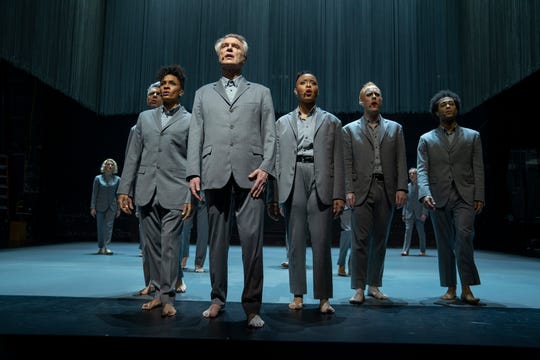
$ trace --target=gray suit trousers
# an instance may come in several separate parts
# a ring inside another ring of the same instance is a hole
[[[466,203],[459,195],[454,186],[452,186],[448,202],[444,207],[435,209],[432,213],[432,221],[437,248],[440,282],[441,287],[452,287],[457,285],[456,264],[460,279],[462,285],[480,285],[480,277],[474,259],[474,254],[473,241],[475,214],[473,206]]]
[[[179,270],[179,259],[181,240],[181,233],[183,226],[180,209],[166,209],[157,204],[140,207],[140,218],[142,225],[142,231],[144,247],[144,251],[143,256],[148,256],[150,275],[150,279],[156,279],[161,286],[156,292],[154,297],[159,298],[162,304],[174,304],[176,295],[175,288]]]
[[[259,314],[262,302],[263,282],[263,254],[264,218],[266,211],[265,199],[264,195],[256,199],[251,196],[249,189],[241,189],[232,178],[224,188],[205,190],[205,195],[208,214],[209,266],[211,285],[211,302],[223,307],[226,303],[228,286],[228,254],[232,230],[232,226],[236,223],[242,252],[244,286],[241,297],[241,301],[245,314]]]
[[[328,299],[333,297],[331,252],[332,230],[333,221],[332,206],[322,204],[318,199],[315,183],[312,163],[297,163],[293,192],[284,206],[287,228],[290,292],[294,295],[302,295],[307,293],[306,268],[306,250],[308,239],[311,239],[313,263],[313,293],[315,299]]]
[[[372,181],[366,201],[359,206],[355,207],[352,213],[352,218],[353,236],[351,246],[351,289],[365,289],[366,284],[379,287],[382,286],[382,281],[387,242],[394,212],[394,205],[387,200],[383,181],[373,180]]]

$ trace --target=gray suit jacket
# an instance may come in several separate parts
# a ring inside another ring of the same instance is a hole
[[[191,114],[182,107],[171,117],[165,127],[161,130],[161,117],[162,107],[141,112],[135,126],[135,132],[129,144],[118,190],[118,194],[132,194],[135,186],[135,202],[137,206],[145,206],[151,202],[155,192],[159,203],[165,209],[181,209],[185,203],[191,203],[191,194],[186,178],[188,136]]]
[[[201,190],[212,189],[219,189],[225,186],[232,176],[240,187],[246,189],[251,188],[253,182],[247,178],[250,173],[259,168],[274,176],[275,168],[275,114],[270,90],[265,86],[250,82],[243,78],[239,82],[237,92],[234,100],[230,102],[221,81],[205,85],[197,90],[194,99],[189,137],[187,179],[197,176],[201,178]]]
[[[356,197],[356,205],[362,204],[368,195],[374,169],[374,145],[370,135],[366,128],[367,121],[363,117],[343,127],[345,168],[346,192],[354,192]],[[406,159],[406,151],[403,130],[401,125],[394,121],[381,117],[380,128],[380,152],[384,178],[384,186],[388,201],[394,203],[396,191],[401,190],[408,191],[408,175]]]
[[[457,190],[466,203],[473,206],[475,200],[484,202],[484,172],[482,148],[480,134],[474,130],[458,126],[455,129],[455,137],[451,146],[449,143],[447,137],[443,130],[439,127],[422,135],[419,140],[417,152],[417,164],[419,189],[418,200],[428,195],[433,197],[438,208],[446,205],[450,193],[452,182],[454,182]]]
[[[340,199],[345,200],[345,192],[343,152],[343,138],[341,121],[334,115],[317,107],[315,115],[316,123],[313,143],[315,180],[318,197],[323,204],[331,206],[334,199]],[[298,133],[296,121],[298,109],[291,112],[279,118],[276,124],[277,145],[276,162],[277,184],[280,203],[284,203],[292,191],[295,176],[298,138]]]
[[[95,176],[93,183],[91,201],[90,209],[94,208],[98,211],[104,212],[109,209],[114,212],[118,211],[118,207],[116,199],[116,194],[120,179],[117,175],[113,175],[111,183],[107,183],[104,173],[99,175]]]
[[[424,207],[422,203],[418,201],[418,181],[416,185],[409,181],[408,188],[407,201],[403,207],[402,211],[402,215],[404,216],[406,220],[419,219],[423,215],[429,216],[429,210]]]

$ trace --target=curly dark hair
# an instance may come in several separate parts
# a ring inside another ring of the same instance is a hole
[[[446,89],[445,90],[441,90],[439,91],[431,98],[430,103],[430,109],[432,114],[435,115],[438,109],[438,104],[439,100],[445,97],[450,97],[454,100],[456,107],[458,111],[459,112],[461,105],[461,101],[459,96],[455,93],[450,90]]]
[[[164,66],[158,71],[157,76],[157,80],[162,81],[165,76],[170,74],[173,75],[179,79],[180,83],[181,89],[184,89],[184,83],[186,78],[184,69],[180,66],[176,64],[172,65]]]

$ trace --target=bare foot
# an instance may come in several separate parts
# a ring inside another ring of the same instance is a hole
[[[202,313],[203,317],[208,318],[213,318],[217,317],[222,310],[222,306],[221,306],[217,304],[211,304],[209,308]]]
[[[263,327],[265,323],[262,319],[258,314],[250,314],[248,317],[248,326],[251,327],[255,328],[259,328]]]
[[[388,298],[386,294],[382,293],[378,287],[372,286],[368,288],[368,295],[373,297],[379,300],[385,300]]]
[[[151,310],[162,305],[160,300],[159,298],[155,298],[148,302],[143,304],[142,306],[142,310]]]
[[[446,300],[452,300],[456,299],[456,288],[454,287],[448,287],[448,288],[447,292],[443,295],[442,294],[441,299]]]
[[[325,299],[320,301],[320,308],[319,306],[320,313],[325,314],[331,314],[335,313],[335,309],[331,306],[328,300],[329,299]]]
[[[301,297],[295,296],[293,302],[292,302],[288,305],[289,309],[294,310],[301,310],[303,307],[303,298]]]
[[[163,307],[161,315],[163,317],[171,317],[176,315],[176,310],[172,304],[166,303]]]
[[[147,286],[141,290],[139,291],[139,295],[148,295],[150,291],[150,285]]]

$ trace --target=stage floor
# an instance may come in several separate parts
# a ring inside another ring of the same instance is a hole
[[[350,287],[350,277],[337,277],[337,265],[334,265],[334,296],[331,302],[336,310],[334,315],[318,314],[318,301],[312,298],[312,270],[308,265],[308,293],[305,297],[305,309],[291,312],[286,305],[291,301],[288,283],[288,271],[280,266],[285,257],[285,247],[264,247],[264,265],[265,271],[262,316],[266,323],[262,329],[248,329],[240,303],[242,284],[241,252],[239,246],[232,246],[229,253],[229,282],[228,303],[222,315],[215,319],[204,319],[201,314],[209,305],[210,283],[207,263],[203,274],[193,272],[194,244],[191,249],[185,279],[188,291],[177,296],[176,306],[178,313],[174,318],[161,318],[159,309],[143,313],[139,308],[149,297],[137,295],[138,290],[143,288],[142,263],[137,243],[113,243],[113,256],[96,255],[96,243],[82,242],[0,250],[0,354],[13,359],[18,355],[43,354],[56,347],[65,348],[69,344],[84,346],[79,351],[99,353],[102,346],[134,355],[152,354],[158,346],[172,347],[171,357],[175,355],[175,349],[199,351],[206,358],[214,345],[223,351],[235,352],[246,345],[256,346],[257,356],[306,349],[297,345],[309,345],[309,349],[336,354],[341,351],[375,352],[382,355],[392,353],[429,356],[431,350],[457,353],[474,351],[512,354],[525,358],[536,358],[540,353],[540,262],[538,258],[482,251],[476,251],[476,259],[483,285],[473,287],[474,294],[482,300],[477,306],[439,300],[445,289],[439,286],[436,249],[428,249],[428,256],[420,257],[417,249],[411,249],[411,256],[401,257],[399,249],[388,249],[382,290],[390,297],[384,302],[368,297],[363,305],[353,306],[347,302],[354,292]],[[337,259],[338,249],[332,248],[333,262]],[[308,250],[307,264],[311,265],[311,252]]]

